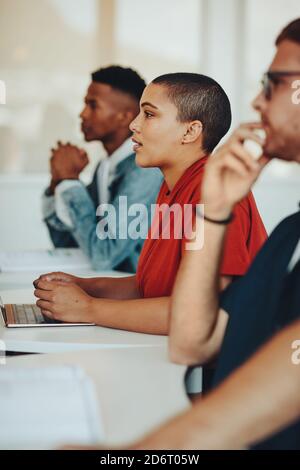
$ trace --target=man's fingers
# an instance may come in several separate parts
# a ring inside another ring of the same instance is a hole
[[[248,169],[244,162],[234,155],[233,154],[229,154],[222,160],[221,164],[221,168],[228,169],[229,169],[238,174],[242,177],[244,178],[248,176]]]
[[[86,158],[88,158],[87,152],[83,149],[79,149],[80,156]]]
[[[237,129],[229,140],[229,142],[232,141],[237,140],[242,143],[246,140],[252,140],[256,142],[263,147],[264,143],[264,139],[252,130],[248,128],[240,128],[238,129]]]
[[[262,123],[259,121],[254,121],[252,122],[243,123],[238,127],[242,128],[257,129],[262,129],[263,127]]]
[[[260,167],[260,169],[263,169],[272,159],[267,156],[263,155],[257,160],[257,162]]]
[[[244,148],[241,144],[236,143],[231,145],[229,149],[225,152],[221,153],[216,161],[221,170],[225,169],[229,169],[240,175],[243,178],[251,176],[256,176],[258,173],[260,168],[256,161],[246,152]]]
[[[238,158],[245,164],[250,171],[254,171],[255,172],[259,170],[259,165],[255,159],[247,151],[243,145],[236,142],[232,144],[230,148],[232,152]]]

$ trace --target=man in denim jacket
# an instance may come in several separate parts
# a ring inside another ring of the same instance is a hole
[[[112,66],[100,69],[92,74],[92,81],[88,89],[83,110],[80,115],[82,123],[81,127],[86,141],[101,141],[107,153],[107,157],[98,164],[90,185],[85,187],[79,179],[79,175],[89,161],[85,151],[68,143],[64,145],[59,142],[56,149],[52,149],[51,166],[51,183],[43,195],[43,216],[55,247],[79,247],[90,257],[93,269],[104,270],[114,269],[134,273],[143,243],[143,238],[119,237],[120,233],[126,233],[131,220],[126,211],[120,210],[120,201],[126,200],[128,208],[134,203],[145,204],[149,216],[141,220],[140,232],[145,234],[150,223],[150,205],[154,202],[163,179],[158,169],[142,169],[136,165],[130,135],[129,124],[139,112],[139,101],[146,83],[135,71],[117,66]],[[110,224],[106,232],[96,212],[99,205],[112,204],[116,214],[116,223],[112,234]]]

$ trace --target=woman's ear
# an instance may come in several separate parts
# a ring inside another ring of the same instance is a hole
[[[197,120],[189,123],[185,133],[183,136],[182,140],[182,144],[186,144],[195,142],[197,139],[201,137],[203,130],[203,126],[201,121]]]

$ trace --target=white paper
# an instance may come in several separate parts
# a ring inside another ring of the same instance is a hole
[[[100,416],[93,384],[81,368],[73,366],[63,366],[40,368],[23,368],[6,366],[0,368],[0,449],[52,449],[67,443],[95,444],[104,439],[103,425]]]
[[[78,270],[91,269],[91,264],[89,260],[80,249],[74,248],[64,249],[66,248],[57,248],[59,249],[46,250],[0,252],[0,272],[13,272],[36,271],[50,271],[73,270]]]

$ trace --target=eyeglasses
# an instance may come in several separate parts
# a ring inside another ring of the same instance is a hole
[[[299,76],[300,78],[300,71],[269,71],[264,74],[263,77],[262,81],[263,93],[266,100],[270,100],[272,97],[272,93],[274,85],[278,84],[281,78],[293,76]]]

